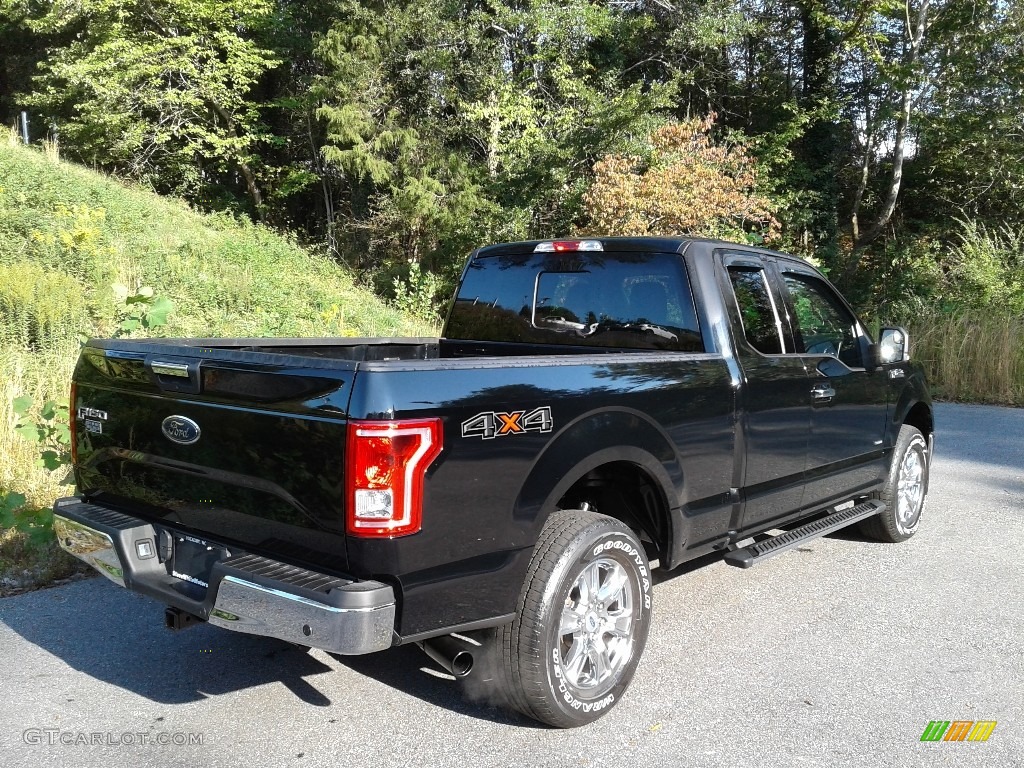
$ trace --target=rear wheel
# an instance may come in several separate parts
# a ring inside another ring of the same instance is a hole
[[[512,706],[531,717],[557,727],[574,727],[597,719],[620,699],[632,679],[648,635],[651,611],[651,583],[649,566],[642,546],[630,529],[618,520],[589,511],[563,509],[552,514],[542,531],[532,559],[514,622],[498,632],[498,652],[507,695]]]
[[[928,485],[929,469],[929,459],[927,442],[919,430],[909,425],[902,425],[894,452],[889,475],[879,497],[888,506],[883,512],[862,522],[861,531],[875,540],[895,543],[909,539],[916,531],[919,525]]]

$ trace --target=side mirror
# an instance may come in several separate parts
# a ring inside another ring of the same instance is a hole
[[[886,327],[881,330],[879,342],[877,346],[877,359],[880,365],[909,361],[910,356],[909,336],[903,327]]]

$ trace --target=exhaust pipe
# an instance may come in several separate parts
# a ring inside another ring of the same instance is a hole
[[[429,657],[456,678],[464,678],[469,675],[473,667],[474,658],[467,646],[452,636],[447,635],[416,643]]]
[[[176,631],[190,627],[203,621],[200,617],[176,607],[168,606],[165,610],[165,626],[169,629]]]

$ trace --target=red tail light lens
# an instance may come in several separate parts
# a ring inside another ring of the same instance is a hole
[[[364,537],[395,537],[416,533],[421,529],[423,481],[426,470],[442,451],[442,425],[439,419],[409,421],[350,421],[348,426],[346,476],[349,487],[346,529],[349,534]]]
[[[539,243],[534,247],[534,252],[555,252],[592,251],[604,251],[603,244],[600,240],[559,240],[555,241],[547,241]]]
[[[78,462],[77,423],[77,384],[72,380],[70,390],[69,414],[68,412],[69,421],[70,443],[72,466],[77,466]]]

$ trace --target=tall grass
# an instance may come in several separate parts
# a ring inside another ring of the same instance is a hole
[[[116,307],[113,285],[120,283],[132,288],[144,283],[173,301],[177,309],[161,332],[165,335],[401,335],[430,332],[429,326],[381,302],[372,293],[356,285],[352,274],[331,260],[314,255],[267,228],[221,216],[199,215],[181,202],[123,186],[103,176],[65,162],[56,163],[31,149],[0,144],[0,264],[8,269],[28,270],[26,262],[79,283],[93,324],[91,332],[110,333]]]
[[[938,396],[954,400],[993,403],[1022,406],[1024,402],[1024,318],[1005,312],[988,311],[983,309],[963,309],[953,312],[925,310],[909,323],[913,357],[924,365],[931,385]]]

